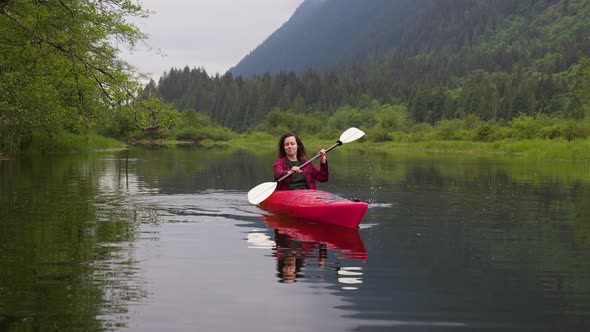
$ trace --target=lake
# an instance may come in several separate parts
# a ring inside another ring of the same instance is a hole
[[[330,180],[317,188],[370,203],[359,229],[348,229],[273,216],[248,203],[245,193],[258,184],[272,180],[271,166],[275,158],[275,152],[213,148],[143,149],[82,155],[31,157],[0,162],[0,331],[166,331],[587,331],[590,326],[590,164],[584,163],[521,160],[516,158],[437,154],[363,151],[361,142],[329,152]]]

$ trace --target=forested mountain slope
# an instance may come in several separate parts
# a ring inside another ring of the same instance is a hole
[[[369,56],[389,48],[399,46],[401,32],[422,9],[427,0],[368,0],[364,1],[352,0],[305,0],[288,21],[229,71],[235,76],[240,75],[246,77],[267,72],[275,74],[283,70],[301,73],[310,68],[321,70],[332,68],[336,64],[340,64],[356,60],[364,60]]]
[[[588,92],[590,41],[590,0],[489,1],[479,0],[430,0],[410,1],[378,0],[356,1],[339,0],[309,1],[304,2],[292,19],[260,46],[260,52],[252,52],[242,63],[250,63],[248,72],[257,74],[251,77],[228,73],[223,76],[210,77],[200,69],[172,69],[161,78],[157,85],[153,81],[150,88],[156,90],[164,101],[172,103],[177,109],[193,108],[211,117],[214,121],[240,131],[258,126],[273,108],[304,114],[321,113],[330,116],[346,104],[361,109],[368,99],[383,104],[397,104],[406,108],[415,122],[435,123],[443,119],[461,118],[472,113],[484,120],[509,121],[519,114],[552,114],[576,119],[583,118],[589,110]],[[261,66],[280,58],[290,69],[277,72],[253,65],[257,60]],[[296,47],[307,52],[292,56],[295,50],[278,55],[279,46]],[[362,18],[373,17],[368,26]],[[273,59],[263,57],[264,53],[274,55]],[[235,72],[247,66],[237,65]],[[310,62],[315,69],[308,69]]]

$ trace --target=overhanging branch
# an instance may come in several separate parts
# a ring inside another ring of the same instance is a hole
[[[90,61],[80,53],[67,46],[53,41],[41,35],[20,20],[7,9],[12,0],[0,0],[0,14],[6,17],[12,21],[18,26],[25,31],[35,40],[40,44],[45,44],[67,55],[71,62],[79,61],[86,69],[88,78],[95,82],[99,87],[104,96],[111,102],[114,100],[111,95],[105,87],[105,82],[96,74],[99,73],[117,86],[129,97],[135,102],[139,102],[137,98],[127,86],[127,85],[106,69]],[[134,113],[137,125],[141,129],[145,129],[140,127],[137,121],[137,115],[138,111],[134,106],[132,102],[127,104]],[[72,10],[59,0],[60,5],[66,8],[70,14],[74,14]]]

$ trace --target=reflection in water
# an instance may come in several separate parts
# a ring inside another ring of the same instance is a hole
[[[253,229],[247,236],[248,248],[263,249],[271,249],[274,247],[275,243],[270,236],[263,232],[266,230]]]
[[[349,228],[326,224],[314,223],[299,219],[282,217],[274,215],[264,215],[263,219],[269,227],[275,229],[278,233],[290,236],[297,241],[302,242],[321,243],[326,244],[328,248],[338,250],[337,256],[344,259],[363,260],[367,260],[367,252],[359,234],[358,229]]]
[[[341,288],[348,290],[352,290],[359,289],[355,286],[351,286],[363,283],[362,282],[362,267],[343,267],[338,271],[338,275],[343,276],[338,278],[338,282],[349,285],[350,286],[344,286]]]
[[[124,317],[128,311],[127,302],[140,301],[145,297],[144,285],[138,275],[133,244],[136,239],[136,213],[120,203],[125,195],[121,195],[120,186],[110,186],[122,182],[115,178],[117,163],[116,159],[102,160],[78,156],[69,158],[22,159],[0,164],[0,273],[0,331],[49,330],[78,330],[99,331],[107,328],[111,323],[103,319],[104,315],[115,315]],[[125,325],[123,317],[119,327]]]
[[[320,279],[325,279],[331,270],[337,275],[336,280],[343,285],[342,289],[350,290],[357,289],[356,285],[362,283],[362,267],[354,266],[348,267],[340,266],[344,260],[363,261],[367,259],[367,252],[361,239],[357,229],[353,229],[318,223],[312,223],[304,220],[281,217],[274,215],[264,215],[263,219],[269,227],[274,228],[274,240],[273,255],[277,261],[277,276],[280,283],[295,283],[299,278]],[[329,250],[334,251],[334,257],[329,256]],[[335,261],[329,264],[331,258]]]
[[[313,258],[313,245],[309,243],[299,243],[295,241],[291,241],[290,237],[275,231],[275,238],[276,246],[274,254],[277,260],[277,275],[281,283],[291,283],[296,282],[296,279],[302,277],[301,269],[304,265],[304,258]],[[325,259],[322,255],[322,248],[319,248],[318,257],[317,255],[318,264],[323,267]]]

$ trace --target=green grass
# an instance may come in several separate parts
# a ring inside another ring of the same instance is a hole
[[[454,154],[489,155],[503,155],[538,160],[561,160],[590,161],[590,139],[583,139],[568,141],[560,139],[545,139],[513,140],[508,139],[494,142],[479,142],[455,140],[432,140],[409,143],[403,142],[371,142],[367,140],[349,143],[351,148],[385,152],[405,151]],[[230,145],[238,145],[246,148],[259,150],[276,149],[278,137],[266,134],[253,134],[243,135],[236,139],[230,141]],[[319,139],[314,137],[301,137],[308,151],[328,147],[338,140],[337,136],[334,140]]]
[[[377,143],[369,143],[367,148],[380,150],[395,149],[433,152],[448,153],[479,154],[479,155],[494,154],[501,154],[539,160],[563,160],[590,161],[590,139],[568,141],[559,139],[554,140],[546,139],[533,139],[531,140],[504,140],[490,143],[482,142],[458,141],[430,141],[414,143],[394,143],[390,142],[381,144]]]
[[[37,153],[41,154],[52,153],[75,153],[99,151],[103,150],[122,149],[126,147],[125,143],[109,138],[95,134],[75,134],[64,132],[59,132],[61,133],[50,135],[43,133],[37,133],[33,135],[23,143],[23,150],[27,153]]]
[[[234,145],[229,141],[217,141],[210,139],[204,139],[198,142],[192,141],[181,140],[171,139],[158,139],[152,140],[145,139],[141,140],[133,140],[130,145],[135,145],[151,147],[173,148],[178,147],[224,147]]]
[[[590,139],[580,139],[568,141],[561,139],[534,139],[522,140],[506,139],[493,142],[480,142],[457,140],[433,140],[414,142],[396,142],[392,141],[380,142],[372,142],[366,139],[346,144],[349,149],[361,149],[369,151],[392,152],[421,152],[445,154],[486,155],[501,155],[536,160],[555,160],[590,161]],[[125,143],[109,138],[94,134],[77,135],[65,132],[51,135],[43,134],[36,134],[20,143],[25,153],[77,153],[126,148]],[[203,140],[201,145],[209,147],[216,146],[222,146],[232,148],[244,148],[261,152],[268,152],[275,151],[279,136],[266,133],[255,132],[247,134],[237,135],[229,141],[221,141]],[[337,141],[338,136],[331,140],[310,136],[302,137],[308,153],[331,146]],[[161,140],[137,143],[144,145],[156,144],[161,146],[174,147],[183,144],[180,140]],[[6,152],[2,158],[8,157]]]

